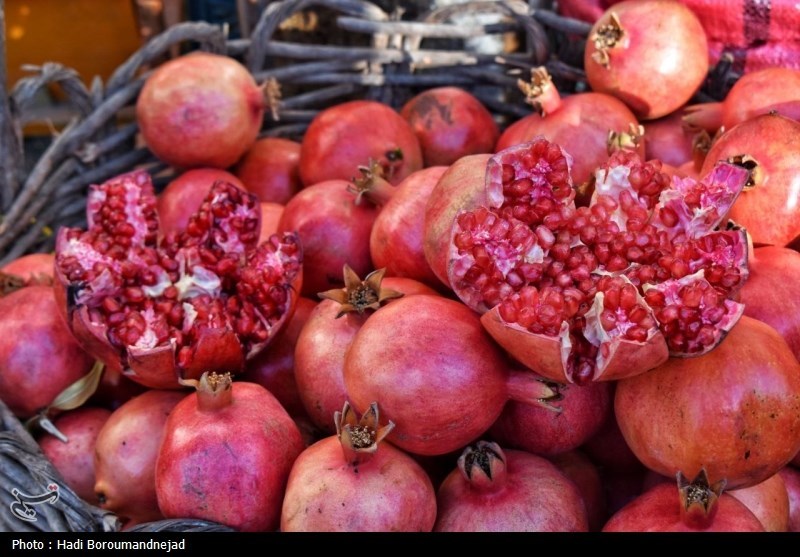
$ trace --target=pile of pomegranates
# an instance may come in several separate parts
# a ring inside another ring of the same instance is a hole
[[[0,397],[18,417],[46,423],[40,444],[68,486],[88,502],[117,514],[125,528],[164,518],[199,518],[250,531],[800,531],[800,190],[796,169],[800,163],[800,92],[777,81],[800,80],[800,70],[776,68],[744,75],[726,99],[709,106],[692,101],[709,70],[708,37],[693,11],[675,0],[617,2],[597,17],[585,49],[586,92],[559,92],[544,67],[522,83],[532,114],[502,126],[471,92],[454,86],[418,91],[403,107],[356,99],[320,110],[301,139],[258,138],[266,109],[274,102],[234,58],[197,52],[174,59],[151,73],[138,99],[136,112],[143,140],[177,175],[164,189],[138,167],[89,188],[85,227],[60,229],[54,254],[25,256],[0,270]]]

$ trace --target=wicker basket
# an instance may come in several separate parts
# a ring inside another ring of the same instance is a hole
[[[243,61],[259,82],[273,77],[283,86],[278,121],[267,116],[261,134],[299,138],[318,110],[354,98],[375,99],[397,108],[411,96],[427,88],[444,85],[463,86],[483,101],[502,126],[530,112],[515,82],[535,67],[545,65],[563,93],[581,91],[585,86],[581,64],[584,40],[590,28],[586,23],[557,16],[553,11],[517,0],[468,2],[426,13],[411,21],[387,12],[367,0],[287,0],[269,3],[247,39],[228,40],[222,28],[202,22],[178,24],[152,39],[115,71],[105,84],[96,79],[88,89],[72,69],[49,62],[15,85],[9,95],[0,89],[0,266],[24,253],[53,250],[55,232],[59,226],[84,226],[87,187],[138,166],[158,176],[157,187],[164,185],[175,172],[136,144],[137,126],[132,112],[149,67],[178,47],[224,53]],[[26,494],[41,494],[52,482],[60,486],[57,501],[36,507],[38,520],[27,522],[0,512],[0,531],[114,531],[120,528],[116,517],[81,500],[66,485],[19,422],[0,400],[0,482]],[[59,84],[76,115],[57,133],[38,160],[26,161],[21,130],[36,92],[50,84]],[[222,526],[195,520],[176,520],[140,525],[138,531],[198,531],[227,529]],[[511,38],[518,45],[509,52],[483,52],[475,46],[476,38]],[[724,67],[712,74],[705,92],[720,99],[733,80]],[[0,504],[5,510],[17,499],[13,492],[0,489]],[[318,27],[303,24],[314,14]],[[5,82],[5,71],[0,65],[0,88]],[[0,35],[0,60],[4,59],[4,43]]]

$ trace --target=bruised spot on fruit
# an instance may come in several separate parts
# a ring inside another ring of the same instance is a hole
[[[750,175],[745,184],[744,191],[751,190],[762,182],[762,172],[761,167],[756,159],[746,154],[736,155],[728,158],[727,162],[743,168],[749,171]]]

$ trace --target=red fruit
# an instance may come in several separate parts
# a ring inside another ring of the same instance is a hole
[[[269,240],[269,237],[278,233],[278,224],[282,215],[284,210],[284,206],[279,204],[267,202],[261,202],[261,230],[258,242],[259,245]]]
[[[683,119],[688,124],[714,132],[721,128],[728,130],[737,125],[756,116],[774,111],[781,115],[794,120],[800,120],[800,70],[783,67],[772,67],[746,73],[735,82],[722,102],[705,103],[688,106]]]
[[[101,429],[112,413],[107,409],[92,407],[81,407],[60,415],[52,423],[68,440],[64,441],[46,432],[37,440],[44,454],[55,467],[66,483],[80,498],[94,505],[100,503],[94,491],[95,479],[94,457],[96,440]]]
[[[190,219],[199,209],[208,196],[214,183],[218,181],[229,183],[243,190],[245,189],[244,184],[234,175],[226,171],[214,168],[198,168],[184,172],[170,182],[157,198],[157,208],[160,226],[160,231],[163,236],[173,233],[178,234],[185,231]]]
[[[50,253],[33,253],[16,258],[0,268],[0,297],[25,286],[36,285],[52,286],[54,270],[54,255]]]
[[[370,253],[375,268],[386,268],[388,275],[410,278],[424,283],[434,288],[442,288],[442,283],[438,279],[426,260],[423,245],[424,240],[425,208],[439,180],[448,168],[443,166],[434,166],[413,173],[399,184],[391,198],[381,209],[372,226],[370,237]]]
[[[700,182],[688,178],[670,181],[657,160],[644,163],[631,151],[618,151],[596,172],[594,192],[589,207],[574,208],[569,156],[558,146],[542,138],[497,153],[487,164],[485,195],[487,205],[459,212],[451,229],[448,272],[450,285],[461,300],[480,313],[486,330],[515,358],[538,373],[561,383],[612,380],[645,372],[666,360],[668,353],[690,355],[703,353],[718,344],[741,313],[741,305],[729,300],[746,278],[747,246],[743,230],[714,231],[746,182],[748,172],[734,165],[720,164]]]
[[[47,406],[64,390],[91,370],[94,359],[82,349],[62,318],[53,287],[36,285],[23,288],[0,298],[0,393],[4,402],[18,418],[28,418]]]
[[[489,431],[490,436],[502,446],[521,450],[548,457],[576,449],[594,435],[604,423],[611,410],[610,387],[608,383],[596,383],[582,387],[571,385],[562,386],[559,390],[561,397],[559,404],[561,411],[557,413],[545,408],[529,404],[511,401],[506,404],[500,416]]]
[[[529,141],[541,136],[561,146],[563,150],[573,156],[571,170],[573,180],[576,185],[585,184],[593,178],[595,170],[608,160],[609,151],[620,147],[612,143],[612,139],[620,140],[622,134],[626,134],[625,147],[635,151],[643,158],[645,154],[645,144],[637,133],[630,133],[631,128],[637,129],[638,119],[625,104],[613,96],[595,92],[578,93],[561,98],[550,76],[543,67],[532,72],[532,83],[529,87],[528,100],[537,112],[519,120],[507,128],[500,137],[495,147],[495,152]]]
[[[719,161],[729,161],[751,170],[751,178],[743,193],[732,207],[729,218],[749,232],[755,244],[787,245],[800,235],[800,211],[798,207],[799,191],[796,170],[800,164],[800,122],[775,114],[767,114],[752,118],[730,129],[714,142],[705,159],[700,174],[704,174]]]
[[[177,388],[179,377],[197,377],[208,368],[240,372],[246,360],[253,357],[269,343],[291,313],[301,278],[302,255],[295,234],[275,235],[267,242],[256,247],[260,224],[260,207],[255,197],[226,182],[216,182],[184,233],[158,237],[159,224],[150,176],[138,170],[91,188],[87,205],[88,231],[62,228],[56,242],[57,275],[61,309],[77,338],[90,354],[142,384],[152,388]]]
[[[335,415],[336,435],[321,440],[301,453],[294,463],[288,481],[281,514],[281,532],[390,532],[431,531],[436,517],[436,495],[431,481],[422,467],[409,456],[389,443],[381,443],[393,428],[392,422],[380,428],[376,403],[359,420],[346,402],[343,410]]]
[[[364,202],[357,204],[355,194],[351,192],[353,184],[345,180],[331,180],[306,187],[287,203],[278,224],[278,230],[287,233],[296,233],[304,253],[302,295],[312,297],[322,291],[343,286],[342,269],[346,263],[361,277],[374,269],[370,256],[369,242],[370,232],[378,212],[377,208],[370,203]]]
[[[638,1],[630,0],[616,4],[604,12],[591,29],[584,53],[584,64],[588,83],[593,91],[611,94],[626,103],[640,120],[655,119],[673,112],[688,101],[699,88],[707,76],[709,65],[706,33],[696,15],[684,5],[674,0],[654,0]]]
[[[751,487],[733,490],[728,493],[746,505],[760,521],[766,532],[789,532],[790,505],[788,492],[782,476],[777,473],[767,479]]]
[[[576,485],[582,497],[587,513],[589,531],[595,532],[601,529],[606,519],[606,505],[602,479],[597,468],[581,450],[573,450],[548,457],[551,462],[569,479]]]
[[[229,374],[204,373],[197,385],[197,392],[189,395],[176,406],[165,425],[165,435],[157,457],[155,483],[159,507],[167,518],[196,518],[220,523],[241,531],[275,530],[278,526],[285,487],[292,464],[305,446],[299,429],[274,396],[258,384],[242,382],[232,384]]]
[[[148,389],[144,386],[131,380],[124,375],[121,370],[105,367],[100,378],[97,388],[90,398],[88,402],[111,410],[115,410],[120,406],[132,398],[141,394]]]
[[[644,143],[646,160],[659,159],[663,164],[678,167],[693,160],[694,154],[694,143],[696,132],[683,123],[683,110],[679,109],[656,120],[649,121],[644,124]]]
[[[164,434],[167,417],[176,405],[187,396],[185,392],[150,390],[132,399],[113,412],[99,433],[95,444],[94,465],[96,480],[94,488],[101,507],[115,513],[129,527],[139,523],[163,519],[156,500],[155,469],[157,455]]]
[[[263,92],[243,65],[230,57],[204,52],[196,52],[170,60],[158,66],[146,80],[136,104],[136,115],[142,135],[148,147],[161,160],[177,167],[188,168],[205,166],[226,168],[237,162],[256,140],[264,116],[265,104]]]
[[[300,143],[288,139],[273,137],[257,140],[232,171],[244,184],[245,188],[252,193],[256,194],[261,202],[267,202],[285,205],[302,187],[299,174]]]
[[[786,466],[777,473],[783,480],[788,493],[790,514],[789,518],[788,531],[793,532],[800,532],[800,471],[791,466]]]
[[[425,167],[441,165],[448,166],[463,156],[492,152],[500,131],[492,115],[479,99],[465,90],[457,87],[437,87],[423,91],[405,103],[400,111],[400,115],[410,123],[420,143]]]
[[[295,348],[299,334],[310,316],[317,303],[310,299],[301,297],[297,300],[294,312],[285,327],[281,330],[273,343],[252,359],[245,364],[245,371],[241,376],[241,380],[258,384],[270,391],[278,400],[291,416],[295,417],[305,415],[305,410],[301,401],[295,376]]]
[[[620,430],[631,449],[648,468],[667,476],[682,472],[691,476],[705,468],[710,482],[725,480],[728,489],[748,487],[764,481],[789,462],[800,448],[800,365],[781,336],[765,323],[744,316],[731,331],[728,339],[714,350],[697,358],[674,358],[646,374],[618,381],[615,397],[615,411]]]
[[[344,370],[345,354],[357,332],[371,315],[367,310],[372,302],[390,301],[397,292],[407,296],[421,293],[435,295],[435,291],[415,280],[398,277],[384,277],[380,269],[362,281],[352,273],[347,286],[341,291],[343,299],[336,299],[331,292],[324,293],[325,298],[314,308],[298,336],[295,348],[294,373],[298,388],[298,395],[310,418],[317,427],[328,433],[333,433],[335,425],[331,418],[349,398],[344,384]]]
[[[483,330],[477,315],[463,304],[443,297],[420,294],[395,300],[370,316],[357,332],[345,356],[344,381],[349,399],[355,408],[368,408],[372,401],[379,400],[384,415],[397,425],[391,442],[406,451],[423,455],[443,454],[463,447],[485,433],[500,414],[507,400],[511,399],[547,405],[556,393],[536,375],[527,371],[510,372],[504,355]]]
[[[753,249],[749,260],[750,276],[740,292],[740,300],[744,305],[744,314],[769,324],[783,336],[797,359],[800,360],[800,297],[796,295],[800,285],[800,253],[787,248],[775,246],[765,246]]]
[[[602,532],[696,532],[700,531],[713,532],[764,532],[763,527],[757,517],[742,503],[727,493],[722,493],[723,485],[710,485],[703,474],[690,483],[680,474],[677,487],[671,483],[660,483],[619,510],[609,519],[603,528]]]
[[[581,448],[602,471],[612,471],[620,474],[633,476],[642,470],[642,464],[631,450],[621,433],[613,410],[599,429]],[[613,395],[616,383],[611,383],[611,389]]]
[[[351,180],[359,174],[358,166],[368,166],[374,160],[380,165],[387,180],[396,185],[411,173],[423,167],[422,152],[417,138],[411,126],[392,108],[376,101],[356,100],[338,104],[323,110],[312,120],[302,140],[299,171],[302,183],[306,186],[329,180]]]
[[[588,532],[588,520],[585,505],[576,485],[546,459],[520,451],[502,449],[495,443],[480,441],[475,446],[467,446],[458,460],[458,467],[444,481],[437,492],[438,514],[434,532]]]

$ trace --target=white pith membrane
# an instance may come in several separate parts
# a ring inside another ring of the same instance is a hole
[[[669,185],[662,190],[640,195],[631,183],[632,167],[627,166],[635,155],[622,155],[596,172],[595,192],[591,203],[606,206],[607,222],[615,224],[621,235],[627,231],[631,213],[639,216],[637,223],[642,223],[660,239],[650,244],[644,260],[636,259],[621,270],[609,271],[600,263],[591,273],[595,293],[584,289],[586,302],[575,316],[566,315],[556,334],[545,335],[521,326],[533,334],[551,338],[560,344],[561,361],[568,379],[586,354],[595,354],[592,378],[597,378],[613,356],[620,340],[634,346],[638,342],[624,337],[633,326],[624,310],[617,310],[615,326],[605,329],[600,321],[605,294],[596,290],[597,281],[604,275],[617,276],[632,283],[637,288],[637,305],[646,310],[653,324],[647,331],[647,338],[639,343],[646,351],[651,342],[666,343],[662,333],[675,326],[661,324],[643,295],[650,288],[670,291],[698,282],[716,289],[722,302],[717,310],[701,304],[698,308],[704,324],[712,324],[719,330],[712,348],[735,323],[743,311],[741,305],[729,299],[747,277],[747,249],[745,232],[740,230],[715,231],[747,181],[748,171],[734,165],[720,164],[700,182],[690,179],[663,180],[658,184]],[[483,283],[497,290],[490,280],[493,273],[499,272],[504,278],[517,271],[522,263],[535,262],[546,268],[554,262],[549,247],[542,247],[534,231],[516,247],[502,237],[492,236],[490,227],[469,227],[475,220],[463,212],[454,225],[451,252],[451,282],[459,287],[456,292],[463,301],[481,313],[494,305],[486,304],[480,289]],[[658,266],[659,258],[673,253],[692,254],[685,263],[686,271],[672,279],[669,273],[678,271],[660,269],[656,285],[638,280],[642,269]],[[516,285],[500,304],[516,304],[500,311],[501,319],[510,326],[517,324],[501,317],[515,315],[518,309],[520,289],[529,285],[538,289],[552,285],[552,280],[545,275],[545,282],[534,281]],[[566,232],[571,235],[566,243],[570,249],[586,246],[591,252],[593,244],[586,244],[565,226],[551,232],[557,236]],[[486,271],[477,271],[475,249],[484,251],[494,259]],[[498,181],[486,191],[502,190],[502,173],[491,169],[491,164],[486,178]],[[695,346],[689,341],[687,353],[673,351],[673,355],[693,355],[708,351],[706,346]],[[712,285],[705,278],[706,269],[722,277]],[[677,217],[678,231],[666,222],[672,215],[663,211],[670,211]],[[532,177],[519,156],[520,163],[511,165],[524,170],[524,177]],[[558,287],[577,289],[579,279],[573,278],[571,284]],[[669,299],[682,307],[683,300],[676,295]],[[500,217],[502,208],[495,207],[487,210]],[[495,156],[505,164],[509,159],[502,152]],[[702,314],[710,309],[713,323]],[[512,335],[509,342],[520,342],[520,336]],[[462,279],[480,277],[475,284]],[[500,224],[494,223],[494,230],[504,230]],[[645,172],[637,168],[637,180]],[[463,239],[472,236],[473,245]],[[501,346],[505,339],[495,336]],[[482,208],[470,213],[475,214],[488,209]]]
[[[211,221],[208,230],[199,236],[185,235],[186,241],[182,247],[169,250],[155,244],[158,227],[154,194],[149,176],[141,171],[116,177],[102,186],[92,186],[87,204],[88,231],[67,230],[68,239],[57,244],[59,266],[75,257],[83,272],[96,275],[89,281],[69,281],[74,288],[74,303],[89,308],[89,318],[94,326],[109,331],[102,305],[109,297],[139,316],[145,327],[134,343],[108,341],[119,350],[124,362],[127,354],[139,356],[155,348],[167,348],[177,355],[179,349],[196,341],[194,328],[201,316],[206,327],[235,329],[234,317],[224,310],[230,296],[238,296],[240,309],[247,305],[255,319],[262,323],[264,329],[248,337],[237,333],[241,350],[248,357],[258,352],[270,337],[270,331],[283,318],[291,298],[286,291],[273,295],[248,290],[244,282],[268,285],[278,289],[287,289],[299,269],[293,237],[280,239],[276,236],[260,246],[244,238],[258,237],[258,202],[243,193],[241,202],[235,202],[223,185],[216,186],[204,205]],[[109,189],[124,187],[124,222],[132,225],[134,231],[122,257],[116,258],[94,247],[93,242],[103,238],[92,230],[103,225],[105,217],[100,213],[109,200]],[[128,305],[124,269],[130,262],[137,268],[137,278],[145,271],[153,276],[152,284],[139,286],[146,300]],[[219,254],[217,264],[229,257],[236,268],[223,277],[207,267],[201,253],[204,249]],[[182,319],[174,327],[154,305],[170,300],[181,308]],[[178,264],[174,277],[158,263],[163,256]],[[214,216],[214,207],[221,204],[234,210],[222,217]],[[101,272],[92,272],[99,263],[107,268]],[[240,230],[233,223],[233,219],[240,219]],[[172,297],[163,296],[170,288]],[[247,223],[256,217],[256,225]]]

